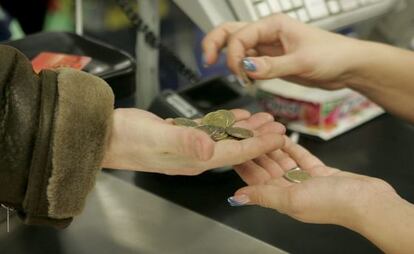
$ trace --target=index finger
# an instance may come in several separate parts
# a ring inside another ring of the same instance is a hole
[[[227,42],[232,34],[246,25],[248,23],[242,22],[227,22],[215,28],[206,35],[202,42],[202,46],[204,54],[204,59],[206,65],[214,64],[217,60],[220,50],[226,46]]]
[[[311,169],[317,167],[324,166],[324,163],[306,149],[303,147],[295,143],[289,138],[285,135],[285,145],[282,149],[285,153],[289,155],[301,168],[307,170],[307,169]]]
[[[263,43],[265,44],[277,42],[279,39],[279,32],[281,31],[283,16],[282,14],[277,14],[250,24],[242,28],[233,34],[231,38],[228,43],[227,54],[227,63],[230,69],[235,73],[239,73],[239,65],[242,60],[246,55],[247,50],[255,48],[259,44]]]

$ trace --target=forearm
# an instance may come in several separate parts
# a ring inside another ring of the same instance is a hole
[[[369,42],[360,42],[354,58],[358,58],[355,67],[354,74],[349,83],[349,87],[360,92],[372,100],[386,109],[390,113],[397,115],[410,121],[414,122],[414,64],[414,53],[407,50],[400,49],[382,44]]]
[[[414,206],[405,200],[394,194],[387,193],[383,195],[381,193],[365,204],[359,205],[357,218],[352,225],[348,225],[347,227],[361,234],[377,246],[386,253],[396,253],[401,254],[414,252]]]

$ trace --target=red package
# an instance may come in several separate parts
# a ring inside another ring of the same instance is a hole
[[[91,61],[91,57],[75,55],[71,55],[59,53],[47,52],[42,52],[33,59],[32,60],[32,65],[35,72],[38,73],[44,69],[54,69],[63,67],[67,67],[76,69],[81,70]]]

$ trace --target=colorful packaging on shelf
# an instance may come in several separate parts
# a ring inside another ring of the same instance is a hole
[[[281,80],[271,80],[269,81],[256,81],[259,88],[256,96],[263,109],[273,115],[279,120],[285,123],[289,129],[303,133],[316,136],[324,140],[328,140],[357,126],[383,113],[383,110],[365,97],[354,91],[348,89],[344,89],[336,91],[327,91],[319,89],[305,87]]]

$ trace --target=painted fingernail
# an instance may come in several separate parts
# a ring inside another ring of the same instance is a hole
[[[255,72],[257,69],[256,65],[252,60],[248,58],[244,58],[242,61],[243,66],[244,70],[251,72]]]
[[[239,195],[237,196],[233,196],[228,198],[227,200],[231,207],[232,206],[236,207],[239,206],[243,206],[250,202],[250,200],[248,196],[246,195]]]

